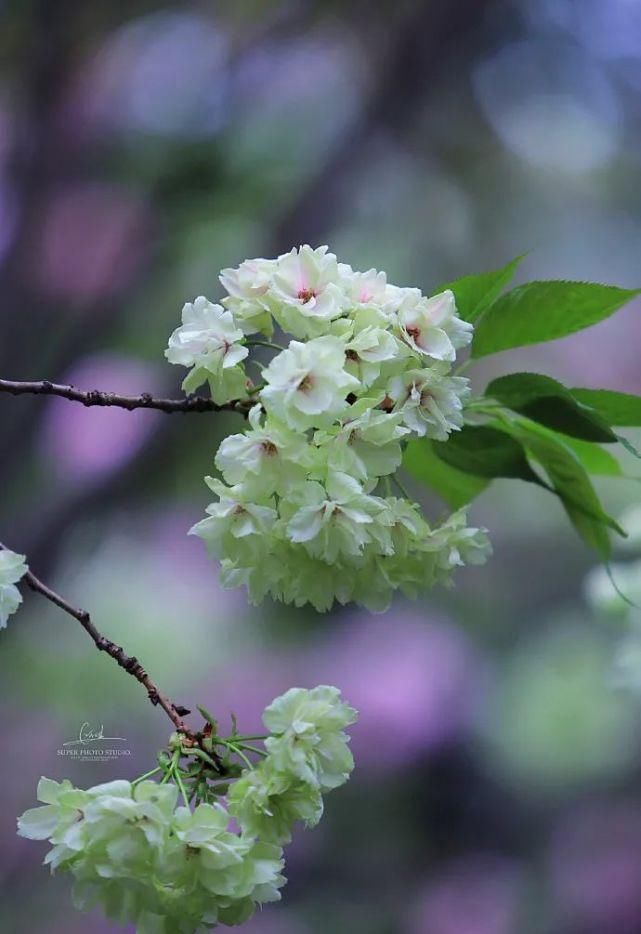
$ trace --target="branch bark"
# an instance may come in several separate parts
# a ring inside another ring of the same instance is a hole
[[[185,708],[174,704],[167,696],[162,693],[136,657],[127,655],[124,649],[102,635],[92,621],[90,615],[86,610],[75,607],[45,584],[29,570],[21,580],[33,591],[38,593],[79,622],[82,627],[92,640],[98,650],[106,653],[124,670],[133,677],[146,689],[149,699],[154,706],[161,706],[177,730],[193,743],[199,745],[197,734],[188,727],[183,718],[189,711]],[[8,550],[7,546],[0,542],[0,550]]]
[[[16,395],[26,394],[56,396],[80,403],[88,407],[117,407],[130,411],[138,409],[156,410],[169,414],[175,413],[235,411],[245,415],[254,402],[249,400],[237,400],[218,405],[209,398],[198,396],[189,396],[184,399],[157,398],[148,393],[143,393],[137,396],[125,396],[110,392],[96,390],[82,391],[71,385],[57,384],[46,380],[38,381],[15,381],[0,379],[0,392]]]

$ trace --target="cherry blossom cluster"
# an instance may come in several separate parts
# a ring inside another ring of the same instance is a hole
[[[448,290],[428,298],[418,289],[393,286],[382,271],[357,272],[324,248],[303,246],[273,260],[255,259],[220,274],[227,295],[218,306],[201,297],[183,307],[183,324],[172,334],[166,354],[169,361],[191,368],[182,386],[188,394],[208,382],[215,402],[248,398],[256,403],[249,413],[249,430],[223,439],[214,462],[224,480],[206,478],[217,499],[192,531],[204,538],[222,566],[221,579],[226,587],[246,586],[254,603],[267,596],[299,606],[309,602],[320,612],[352,600],[376,611],[385,610],[397,588],[411,596],[438,581],[447,580],[454,565],[485,560],[490,548],[483,530],[465,528],[465,516],[459,512],[436,530],[430,527],[413,501],[391,495],[390,482],[402,461],[403,446],[412,436],[444,441],[463,425],[463,408],[470,394],[468,379],[450,374],[457,350],[470,344],[473,327],[458,316],[453,293]],[[244,363],[257,334],[272,339],[275,327],[293,337],[262,370],[262,383],[255,386],[246,378]]]
[[[357,712],[342,701],[337,688],[322,685],[311,690],[293,688],[269,704],[262,717],[269,732],[259,765],[252,766],[242,749],[258,751],[237,734],[226,740],[210,737],[210,749],[226,746],[248,763],[230,789],[207,764],[217,765],[202,749],[186,768],[178,765],[183,753],[189,761],[189,750],[180,749],[180,737],[174,736],[173,755],[165,754],[163,781],[157,782],[144,776],[134,782],[118,780],[83,790],[68,781],[39,780],[37,795],[42,806],[28,810],[18,820],[18,834],[32,840],[48,840],[52,845],[44,860],[53,870],[67,871],[74,877],[73,896],[76,907],[87,911],[99,905],[109,919],[121,924],[135,924],[138,934],[189,934],[221,925],[234,927],[249,919],[258,905],[280,899],[280,889],[285,883],[282,845],[290,841],[292,826],[299,820],[312,827],[323,814],[322,794],[345,783],[354,764],[343,729],[355,721]],[[190,805],[189,782],[194,790],[195,807]],[[182,793],[184,804],[176,806]]]

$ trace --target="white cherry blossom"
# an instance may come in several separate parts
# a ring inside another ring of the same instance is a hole
[[[347,361],[346,369],[358,378],[364,388],[369,387],[377,380],[381,372],[381,366],[384,362],[393,360],[403,356],[402,346],[394,335],[381,327],[367,326],[348,341],[345,348]]]
[[[165,354],[169,362],[186,366],[197,366],[216,374],[220,369],[235,366],[248,356],[248,348],[239,343],[244,337],[243,333],[236,325],[232,314],[220,305],[214,304],[203,296],[199,296],[193,303],[185,303],[182,312],[182,325],[172,333]]]
[[[207,381],[214,401],[221,404],[231,399],[243,398],[246,394],[246,383],[244,371],[239,365],[249,354],[248,348],[239,342],[244,339],[243,331],[238,328],[231,312],[200,295],[194,302],[185,304],[182,313],[182,325],[172,333],[165,355],[171,363],[193,368],[183,382],[182,388],[187,393],[192,393]]]
[[[246,486],[251,482],[257,495],[270,495],[276,491],[283,495],[291,485],[304,479],[309,457],[309,447],[305,438],[300,432],[293,431],[273,418],[267,418],[262,424],[261,405],[256,405],[250,410],[248,418],[252,429],[242,434],[230,435],[222,441],[215,459],[216,466],[222,473],[227,483],[234,484],[245,482]]]
[[[394,380],[391,387],[391,394],[395,401],[394,412],[401,412],[405,425],[419,436],[426,436],[434,440],[445,441],[452,430],[459,430],[463,425],[463,406],[470,393],[469,380],[463,377],[450,377],[443,374],[435,367],[418,370],[411,370]]]
[[[418,297],[414,295],[407,296],[398,310],[398,318],[402,333],[410,346],[420,354],[439,361],[453,362],[456,357],[456,349],[463,347],[470,343],[474,327],[457,316],[455,298],[450,289],[430,298]]]
[[[349,475],[332,471],[328,476],[325,486],[313,481],[306,482],[290,494],[295,511],[286,525],[288,539],[296,543],[304,543],[311,554],[319,555],[327,563],[333,563],[340,554],[359,555],[371,537],[367,527],[375,522],[376,517],[384,510],[383,504],[375,497],[367,495],[359,482]]]
[[[261,398],[268,411],[272,411],[291,428],[302,430],[312,427],[320,427],[330,422],[347,407],[346,398],[350,392],[356,392],[360,387],[359,380],[345,371],[346,354],[344,341],[334,336],[324,336],[305,343],[291,341],[288,349],[278,354],[264,370],[263,376],[267,384],[261,391]]]
[[[282,328],[300,339],[317,337],[327,333],[329,322],[342,315],[345,306],[345,295],[341,286],[336,256],[328,252],[327,245],[313,250],[308,244],[279,257],[273,277],[270,292],[270,307],[275,319]]]

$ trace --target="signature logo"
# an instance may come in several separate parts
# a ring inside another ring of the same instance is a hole
[[[86,721],[81,724],[77,739],[63,743],[63,747],[67,747],[81,745],[85,745],[99,741],[112,742],[124,742],[127,740],[122,737],[110,737],[104,735],[104,724],[96,728],[91,726],[89,722]]]
[[[99,761],[103,762],[131,755],[131,749],[117,744],[123,744],[128,741],[123,737],[105,735],[104,724],[97,725],[85,720],[80,726],[77,737],[64,743],[57,751],[58,756],[70,757],[80,761]]]

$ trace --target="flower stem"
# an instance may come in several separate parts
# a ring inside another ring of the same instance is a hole
[[[251,769],[253,768],[251,761],[243,752],[241,748],[234,743],[222,739],[218,741],[223,743],[229,750],[239,756],[248,768]]]
[[[245,743],[241,743],[238,747],[250,751],[262,757],[267,757],[268,753],[264,750],[262,750],[255,746]]]
[[[233,743],[248,741],[262,741],[268,738],[272,734],[256,735],[242,735],[234,734],[233,736],[226,738]]]
[[[174,774],[176,766],[180,757],[180,749],[176,749],[173,754],[171,761],[160,783],[160,784],[164,784],[168,782]]]
[[[180,774],[180,769],[176,768],[174,771],[174,776],[181,793],[185,805],[189,810],[189,798],[186,791],[185,787]]]
[[[247,346],[260,346],[276,350],[280,352],[285,351],[283,350],[287,349],[280,345],[273,342],[257,339],[247,340]]]
[[[402,495],[411,502],[411,498],[408,493],[401,481],[400,481],[395,473],[392,478],[394,483],[398,488]]]
[[[138,777],[131,782],[132,785],[135,785],[145,780],[162,771],[161,767],[157,767]]]

